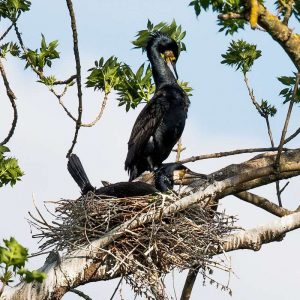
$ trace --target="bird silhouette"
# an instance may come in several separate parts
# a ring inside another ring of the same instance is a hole
[[[176,63],[179,55],[179,51],[177,43],[167,35],[158,31],[152,34],[149,39],[146,47],[147,55],[151,64],[153,77],[156,88],[154,95],[142,110],[136,120],[132,130],[128,145],[128,151],[125,163],[125,168],[129,173],[131,181],[147,170],[152,171],[157,167],[168,157],[174,146],[181,136],[184,129],[188,108],[190,103],[188,97],[182,88],[178,85],[177,80],[172,72],[170,67],[172,67],[177,78]]]
[[[141,196],[153,194],[160,192],[165,192],[173,188],[175,181],[182,181],[186,183],[191,179],[202,178],[207,175],[196,173],[179,163],[172,163],[164,164],[154,172],[154,177],[150,184],[148,183],[138,181],[130,182],[120,182],[107,185],[97,189],[93,187],[88,178],[79,158],[75,153],[70,155],[67,166],[69,172],[80,188],[82,195],[86,195],[90,191],[94,192],[97,195],[115,197],[119,198]]]

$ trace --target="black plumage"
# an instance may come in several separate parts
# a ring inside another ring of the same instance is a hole
[[[179,183],[188,184],[193,181],[200,178],[208,178],[203,174],[196,173],[179,163],[173,163],[163,164],[155,170],[153,180],[149,183],[137,181],[133,182],[120,182],[112,184],[107,184],[107,185],[97,189],[92,186],[78,157],[76,154],[71,154],[67,166],[69,172],[80,188],[83,195],[87,194],[90,190],[97,195],[107,196],[120,198],[129,197],[142,196],[152,194],[159,192],[165,192],[172,189],[175,183]]]
[[[166,63],[170,63],[173,67],[177,76],[175,67],[179,53],[177,43],[167,35],[160,32],[155,32],[150,38],[147,44],[146,50],[152,69],[153,76],[156,87],[155,93],[153,97],[142,110],[137,118],[132,130],[128,145],[128,152],[125,164],[125,169],[130,173],[130,182],[147,170],[152,171],[156,167],[160,166],[163,161],[168,157],[174,146],[181,136],[184,128],[189,104],[189,100],[186,94],[178,84],[176,78]]]
[[[80,188],[83,195],[87,194],[90,191],[94,192],[97,195],[115,197],[120,198],[129,197],[142,196],[152,194],[154,194],[159,191],[153,186],[149,184],[142,182],[120,182],[101,187],[97,189],[92,186],[78,157],[75,153],[70,155],[67,166],[69,172],[73,178]]]

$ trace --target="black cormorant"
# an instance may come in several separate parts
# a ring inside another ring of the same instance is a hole
[[[72,154],[69,159],[67,166],[68,170],[73,178],[80,188],[83,195],[84,195],[91,191],[98,195],[111,196],[119,198],[141,196],[152,194],[159,192],[165,192],[170,189],[172,189],[175,183],[181,182],[187,184],[191,179],[207,177],[204,175],[193,172],[180,163],[172,163],[164,164],[155,171],[153,180],[149,183],[139,181],[131,182],[121,182],[107,185],[97,189],[92,186],[77,155]]]
[[[171,64],[177,77],[175,65],[179,55],[178,45],[174,40],[167,35],[161,32],[155,32],[149,38],[146,49],[148,57],[152,67],[152,72],[156,88],[154,96],[139,114],[133,127],[128,144],[128,151],[125,163],[125,168],[130,173],[130,182],[147,170],[153,171],[155,167],[159,167],[164,160],[168,157],[172,149],[182,134],[185,124],[189,104],[189,100],[186,94],[181,87],[177,84],[177,80],[168,65]]]
[[[129,197],[142,196],[152,194],[159,192],[153,185],[142,182],[120,182],[108,185],[102,187],[97,189],[92,186],[87,176],[78,156],[75,154],[71,154],[68,161],[67,167],[69,172],[73,178],[80,188],[83,196],[89,192],[89,191],[93,191],[96,195],[109,196],[120,198]]]

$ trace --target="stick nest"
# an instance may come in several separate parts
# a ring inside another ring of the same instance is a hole
[[[134,220],[142,214],[149,214],[154,212],[161,212],[161,217],[159,219],[132,229],[125,229],[122,235],[111,243],[103,250],[115,260],[115,265],[109,272],[112,277],[116,272],[125,278],[132,287],[136,294],[143,295],[148,299],[167,299],[163,283],[164,276],[175,268],[182,270],[196,268],[210,283],[230,291],[228,287],[214,280],[211,276],[213,267],[227,271],[231,270],[227,261],[219,256],[213,259],[214,254],[222,252],[221,240],[235,229],[233,225],[235,218],[227,216],[223,213],[216,212],[208,207],[204,208],[199,205],[195,205],[183,211],[167,216],[162,216],[162,211],[181,197],[173,193],[167,195],[163,194],[131,198],[115,198],[101,197],[90,192],[76,200],[62,200],[56,203],[54,219],[51,223],[47,222],[39,210],[37,209],[39,217],[35,217],[30,213],[31,218],[29,221],[39,232],[32,237],[41,239],[40,249],[42,253],[50,249],[69,252],[86,246],[92,241],[106,235],[113,229],[127,221]]]

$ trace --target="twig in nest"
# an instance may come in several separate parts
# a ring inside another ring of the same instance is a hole
[[[222,213],[214,212],[208,208],[204,209],[197,204],[183,211],[160,219],[125,232],[122,236],[114,241],[104,249],[99,249],[115,258],[116,263],[111,273],[119,271],[127,282],[131,285],[137,295],[142,295],[148,299],[165,299],[163,279],[165,275],[175,268],[183,270],[199,265],[199,273],[210,281],[215,282],[207,272],[214,268],[219,268],[226,271],[228,268],[221,259],[213,260],[212,257],[220,248],[221,239],[226,235],[232,232],[234,219]],[[51,223],[46,221],[44,217],[37,218],[33,217],[30,223],[40,232],[32,236],[43,240],[40,247],[41,251],[51,248],[58,250],[71,251],[88,245],[92,241],[100,237],[126,221],[133,220],[142,213],[147,214],[167,207],[179,199],[176,194],[137,197],[133,198],[102,198],[92,193],[86,195],[76,200],[62,200],[57,203],[56,211],[57,217]],[[227,286],[217,283],[223,288],[228,290]]]

